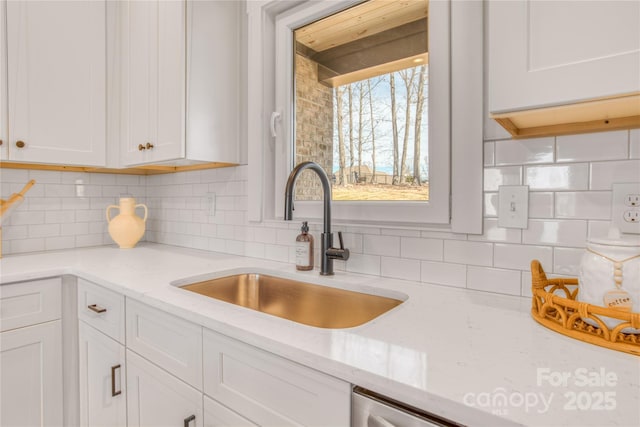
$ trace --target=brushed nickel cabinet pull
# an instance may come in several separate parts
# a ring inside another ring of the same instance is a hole
[[[192,422],[190,421],[195,421],[196,417],[195,415],[192,415],[184,419],[184,427],[189,427],[189,424]]]
[[[22,141],[20,140],[16,142],[16,146],[19,148],[24,148],[26,144]]]
[[[106,312],[107,310],[106,308],[98,306],[97,304],[90,304],[92,305],[88,305],[87,308],[93,311],[98,314]]]
[[[112,397],[118,396],[122,393],[121,389],[117,391],[116,390],[115,372],[116,370],[121,368],[120,364],[116,365],[111,367],[111,381]]]

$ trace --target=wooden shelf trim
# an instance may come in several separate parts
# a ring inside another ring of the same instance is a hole
[[[140,166],[133,168],[105,168],[82,166],[49,165],[45,164],[27,163],[6,162],[0,162],[0,169],[26,169],[56,171],[69,172],[103,173],[114,174],[145,175],[153,175],[208,169],[237,166],[237,164],[216,162],[179,166],[157,165],[150,165]]]
[[[492,114],[491,117],[507,130],[514,139],[575,134],[628,129],[640,128],[640,92],[621,96],[587,101],[573,104],[499,114]]]

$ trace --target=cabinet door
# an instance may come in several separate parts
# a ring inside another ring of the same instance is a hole
[[[123,151],[123,164],[130,165],[149,163],[182,158],[185,154],[185,4],[181,1],[134,1],[123,4],[120,16],[124,29],[122,50],[123,54],[123,140],[125,144]]]
[[[81,426],[126,426],[126,389],[123,387],[125,383],[125,351],[122,345],[81,321],[79,325],[79,368],[80,414]]]
[[[8,97],[9,107],[9,160],[31,162],[104,166],[106,159],[106,1],[39,2],[23,0],[7,2]]]
[[[204,399],[204,427],[256,427],[257,425],[252,423],[209,397],[205,396]]]
[[[54,321],[0,333],[0,370],[2,374],[0,378],[0,426],[63,426],[62,352],[61,320]]]
[[[148,426],[152,427],[173,426],[201,427],[203,423],[203,397],[202,393],[183,382],[129,350],[127,352],[128,427]]]
[[[640,91],[640,2],[634,1],[492,1],[488,3],[489,13],[489,111],[495,113],[561,104]]]
[[[8,151],[7,116],[7,95],[6,74],[7,70],[6,65],[6,14],[5,1],[3,0],[0,4],[0,160],[4,161],[8,159]]]

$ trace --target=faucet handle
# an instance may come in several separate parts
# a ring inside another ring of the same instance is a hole
[[[340,248],[335,248],[331,247],[326,250],[326,256],[330,259],[337,259],[345,261],[349,259],[350,254],[349,249],[345,249],[341,232],[338,232],[338,236],[340,244]]]

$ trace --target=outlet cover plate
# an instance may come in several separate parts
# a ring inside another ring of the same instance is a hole
[[[529,186],[508,186],[499,186],[498,226],[505,228],[515,228],[524,229],[528,228],[528,214]]]
[[[612,221],[622,233],[640,234],[640,205],[636,201],[640,194],[640,182],[634,183],[616,183],[612,184]]]

